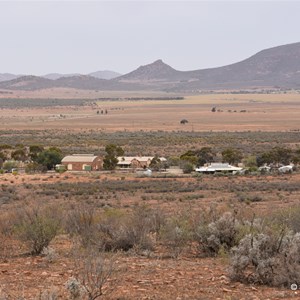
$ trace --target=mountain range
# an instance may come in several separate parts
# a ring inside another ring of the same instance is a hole
[[[113,71],[107,70],[103,70],[105,71],[98,71],[87,74],[87,76],[96,77],[94,78],[103,79],[107,79],[107,80],[115,78],[121,76],[121,74]],[[39,77],[54,80],[56,80],[63,77],[68,77],[79,76],[82,74],[78,73],[66,74],[54,73],[50,73]],[[0,73],[0,82],[5,81],[7,81],[15,79],[26,76],[24,75],[17,75],[9,73]]]
[[[49,74],[43,77],[33,76],[22,76],[14,79],[12,74],[0,75],[0,80],[6,76],[11,80],[4,81],[0,82],[0,89],[11,90],[34,90],[58,87],[66,87],[78,89],[109,90],[152,90],[174,92],[196,92],[204,90],[218,90],[268,88],[266,89],[279,88],[287,89],[289,88],[300,89],[300,43],[293,43],[263,50],[252,56],[242,61],[222,67],[189,71],[179,71],[166,64],[162,60],[158,60],[148,65],[142,66],[127,74],[118,76],[118,74],[112,73],[107,73],[106,77],[100,72],[92,73],[88,75],[72,74],[65,75],[57,74]]]

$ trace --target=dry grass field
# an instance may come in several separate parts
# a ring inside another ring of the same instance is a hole
[[[93,101],[85,105],[75,105],[39,107],[20,107],[15,109],[5,108],[0,110],[0,129],[57,129],[61,128],[73,130],[90,129],[99,129],[105,131],[117,131],[122,130],[135,131],[140,130],[149,131],[153,130],[172,131],[299,131],[300,107],[299,94],[212,94],[210,95],[188,96],[183,100],[147,101]],[[180,124],[181,119],[185,119],[189,122],[184,125]],[[216,113],[211,112],[212,107],[216,107]],[[107,110],[107,114],[102,115],[101,110]],[[108,97],[112,95],[106,93],[103,97]],[[130,96],[140,96],[137,94],[131,94]],[[124,93],[123,97],[129,96]],[[100,114],[97,113],[100,109]]]

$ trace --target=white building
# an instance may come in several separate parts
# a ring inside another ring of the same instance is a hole
[[[208,166],[203,166],[195,169],[196,172],[203,173],[208,173],[212,174],[220,172],[236,174],[236,173],[241,171],[242,169],[243,168],[232,166],[227,163],[212,163]]]

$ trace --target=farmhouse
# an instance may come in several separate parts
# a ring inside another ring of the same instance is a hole
[[[140,168],[144,168],[144,169],[149,167],[151,162],[154,157],[155,156],[139,156],[141,157],[136,156],[124,157],[126,156],[122,157],[118,157],[118,162],[117,166],[122,169],[127,168],[134,168],[132,169]],[[162,157],[159,157],[160,161],[166,161],[166,158]]]
[[[242,169],[242,168],[229,165],[228,163],[212,163],[208,166],[205,166],[198,168],[195,169],[196,172],[203,173],[214,173],[221,172],[228,173],[232,173],[234,174],[241,171]]]
[[[103,162],[102,158],[93,154],[75,154],[64,157],[63,160],[62,158],[61,164],[66,166],[66,169],[72,171],[94,171],[102,169],[103,163]]]

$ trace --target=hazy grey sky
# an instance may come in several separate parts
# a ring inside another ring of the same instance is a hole
[[[0,73],[8,72],[40,75],[53,72],[68,73],[76,72],[87,73],[94,71],[108,69],[124,73],[160,58],[175,68],[181,70],[190,70],[224,65],[244,59],[263,49],[271,47],[300,41],[300,2],[296,1],[196,1],[192,2],[184,1],[92,1],[31,1],[22,1],[0,1]]]

